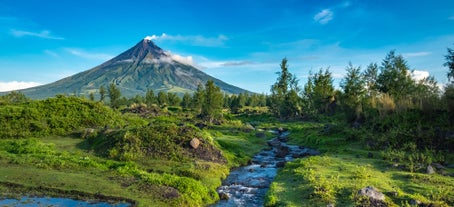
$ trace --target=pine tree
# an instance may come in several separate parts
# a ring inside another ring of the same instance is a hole
[[[153,90],[152,89],[148,89],[145,96],[145,104],[149,107],[153,106],[152,105],[157,103],[157,100]]]
[[[111,83],[108,90],[108,93],[110,100],[111,107],[116,109],[117,108],[119,107],[121,94],[120,90],[114,85],[116,84]]]
[[[181,103],[181,107],[184,109],[189,109],[191,105],[191,98],[190,94],[186,92],[183,96]]]
[[[105,86],[100,86],[99,90],[100,96],[100,100],[98,101],[103,102],[104,102],[106,93],[106,91],[104,87]]]
[[[277,72],[278,76],[276,83],[272,85],[271,90],[271,104],[270,108],[275,115],[281,118],[291,118],[301,114],[301,100],[298,95],[300,89],[298,86],[298,81],[295,76],[288,71],[287,59],[285,57],[281,63],[281,71]]]
[[[450,80],[454,85],[454,50],[450,48],[447,48],[448,53],[445,57],[446,61],[443,65],[446,67],[448,67],[449,70],[447,74],[448,80]]]
[[[366,93],[365,84],[365,80],[361,71],[361,67],[354,67],[350,62],[346,70],[347,72],[346,77],[342,80],[340,85],[344,92],[344,97],[343,101],[350,110],[355,112],[356,118],[357,120],[362,112],[362,103],[365,97]]]
[[[204,99],[202,107],[201,116],[207,120],[211,123],[213,122],[215,118],[222,116],[223,95],[219,87],[214,84],[214,81],[210,80],[206,82],[205,88]]]
[[[193,95],[192,102],[192,104],[191,104],[194,111],[199,114],[201,113],[203,102],[204,104],[205,94],[205,90],[202,84],[199,84],[196,90]]]

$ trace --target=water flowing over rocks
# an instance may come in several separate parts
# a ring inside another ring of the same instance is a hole
[[[271,148],[263,150],[253,157],[249,165],[233,169],[228,177],[223,182],[222,186],[217,189],[218,193],[222,200],[212,206],[263,206],[265,195],[268,190],[270,185],[277,174],[278,169],[285,166],[285,163],[296,158],[307,156],[321,154],[317,150],[291,145],[285,143],[288,139],[289,132],[283,129],[276,130],[277,137],[268,141],[268,144]]]

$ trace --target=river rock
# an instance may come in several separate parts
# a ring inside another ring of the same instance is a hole
[[[277,138],[273,138],[275,139],[272,139],[268,141],[267,142],[268,145],[273,147],[277,147],[281,145],[281,143]]]
[[[430,165],[428,165],[426,169],[426,173],[429,174],[434,174],[435,172],[434,168]]]
[[[282,161],[278,162],[277,161],[276,166],[277,168],[281,168],[285,166],[286,162]]]
[[[228,194],[224,192],[220,192],[219,195],[220,200],[228,200],[230,198]]]
[[[193,138],[190,142],[190,146],[195,149],[197,149],[198,148],[200,144],[200,140],[196,138]]]
[[[288,155],[289,153],[289,147],[284,145],[280,145],[282,146],[278,146],[276,150],[276,157],[278,157],[282,158]]]
[[[369,200],[364,202],[368,202],[369,205],[366,206],[377,207],[387,207],[387,205],[384,201],[385,199],[385,195],[377,190],[377,189],[371,186],[370,186],[363,188],[357,192],[359,196],[367,197],[368,199]]]

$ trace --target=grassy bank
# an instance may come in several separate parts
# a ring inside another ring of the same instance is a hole
[[[412,200],[417,200],[428,205],[441,206],[454,206],[454,178],[446,175],[452,174],[454,170],[446,169],[440,170],[435,174],[427,174],[424,167],[419,168],[411,167],[410,161],[390,159],[391,151],[373,151],[360,142],[351,140],[351,134],[342,124],[324,124],[313,122],[287,124],[292,132],[289,143],[316,148],[324,153],[320,156],[301,158],[289,163],[280,171],[272,184],[267,196],[266,206],[325,206],[330,203],[336,206],[354,206],[360,204],[363,200],[357,196],[358,190],[367,186],[374,186],[386,195],[386,203],[390,206],[409,206]],[[401,155],[404,157],[409,155]],[[449,159],[453,159],[448,155]]]
[[[226,122],[221,126],[207,128],[201,132],[205,140],[212,140],[212,144],[221,150],[223,155],[228,159],[227,163],[212,162],[185,156],[178,160],[159,156],[147,157],[129,161],[122,161],[102,156],[93,149],[88,140],[77,137],[63,136],[49,136],[38,138],[14,139],[0,139],[0,162],[2,166],[0,170],[0,187],[3,197],[19,197],[23,195],[38,195],[67,197],[86,200],[99,200],[116,202],[125,201],[141,206],[201,206],[212,203],[219,199],[215,190],[221,183],[222,179],[228,175],[230,167],[244,164],[257,152],[266,147],[266,140],[271,137],[271,134],[264,132],[265,137],[257,137],[254,131],[247,125],[238,120]]]

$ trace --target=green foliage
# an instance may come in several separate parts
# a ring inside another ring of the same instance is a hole
[[[102,103],[104,102],[106,94],[106,90],[104,86],[101,85],[99,89],[100,99],[99,101]]]
[[[454,50],[450,48],[447,48],[447,50],[448,54],[445,56],[446,62],[443,64],[446,68],[447,66],[449,70],[447,74],[448,79],[451,80],[451,83],[454,83]]]
[[[26,102],[13,105],[6,105],[0,106],[0,137],[5,138],[19,138],[33,136],[43,136],[52,134],[61,135],[68,134],[80,128],[95,128],[107,126],[119,126],[122,122],[119,114],[106,107],[100,103],[97,103],[76,97],[57,96],[57,97],[44,100]]]
[[[14,91],[6,95],[2,96],[0,96],[0,107],[1,105],[14,104],[23,103],[29,101],[29,97],[28,99],[23,93]]]
[[[277,72],[278,76],[276,83],[272,85],[271,90],[271,104],[270,109],[277,117],[286,119],[290,118],[294,118],[300,116],[302,111],[301,100],[299,96],[300,89],[298,86],[298,81],[296,77],[288,71],[287,59],[285,57],[281,63],[281,71]]]
[[[204,100],[202,105],[201,116],[205,119],[209,121],[211,123],[217,118],[219,119],[222,114],[221,113],[223,102],[223,96],[219,87],[215,86],[213,81],[210,80],[206,82],[205,89],[204,96],[205,94]]]
[[[330,112],[329,105],[335,101],[335,93],[333,85],[333,81],[331,72],[327,68],[324,72],[321,68],[317,73],[309,75],[308,80],[304,88],[304,92],[303,97],[304,97],[305,109],[308,115],[313,115],[318,112],[319,113],[323,113]]]
[[[365,85],[365,79],[359,70],[361,70],[360,66],[355,68],[350,62],[349,65],[346,70],[347,70],[347,74],[345,78],[341,82],[341,87],[344,92],[344,97],[342,100],[348,107],[349,111],[353,111],[356,116],[358,120],[362,112],[362,103],[364,99],[366,94]]]
[[[377,81],[378,87],[381,92],[390,94],[394,98],[398,100],[406,97],[412,93],[413,87],[413,81],[410,76],[410,72],[409,67],[403,57],[403,56],[395,54],[395,51],[390,51],[382,62],[381,71],[378,76]]]
[[[95,150],[107,157],[125,161],[131,161],[146,158],[161,158],[177,160],[182,159],[184,156],[190,140],[194,138],[198,138],[201,139],[201,131],[192,126],[178,126],[172,122],[156,121],[147,126],[135,127],[115,131],[97,136],[87,140],[88,143],[93,146]]]
[[[121,93],[120,91],[114,83],[109,84],[108,93],[110,100],[110,106],[115,109],[118,108],[119,108],[120,104]]]

